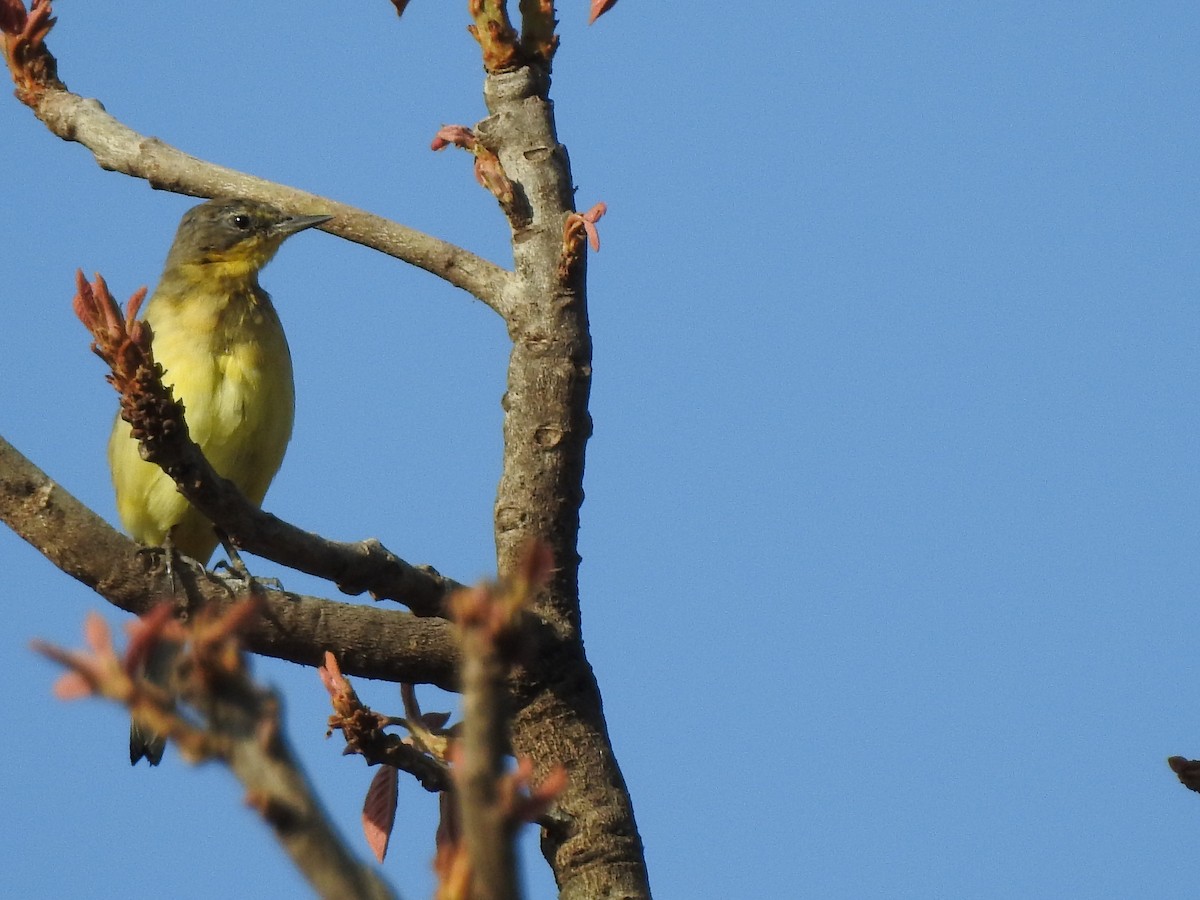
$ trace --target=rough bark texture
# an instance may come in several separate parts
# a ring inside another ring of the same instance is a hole
[[[565,221],[574,208],[572,180],[566,150],[557,140],[546,72],[530,66],[488,76],[485,91],[490,117],[476,128],[481,140],[499,156],[506,173],[522,193],[529,219],[518,223],[514,233],[515,278],[510,282],[507,304],[512,347],[504,406],[504,465],[494,510],[498,566],[502,577],[516,571],[522,550],[533,540],[544,541],[553,551],[556,569],[534,608],[558,635],[557,645],[513,678],[518,707],[511,730],[515,751],[533,760],[539,778],[560,762],[571,777],[558,805],[570,822],[562,829],[543,831],[543,852],[554,870],[563,900],[648,897],[649,891],[643,852],[628,794],[607,734],[598,686],[584,653],[580,628],[577,540],[586,442],[592,429],[587,406],[592,372],[583,259],[564,272],[561,262]]]
[[[407,613],[268,590],[266,611],[262,620],[245,631],[247,647],[254,652],[312,666],[321,665],[324,650],[336,648],[343,670],[348,674],[399,682],[436,684],[447,689],[455,689],[460,658],[454,626],[442,619],[417,617]],[[0,519],[57,566],[118,607],[141,615],[172,594],[165,579],[147,570],[147,560],[136,543],[119,534],[0,437]],[[235,602],[226,589],[183,567],[178,573],[191,595],[201,597],[216,610]]]

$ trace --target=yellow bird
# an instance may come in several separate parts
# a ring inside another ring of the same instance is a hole
[[[258,275],[288,236],[331,219],[326,215],[293,216],[263,202],[215,198],[185,213],[144,317],[153,330],[153,353],[165,372],[164,381],[184,405],[189,432],[217,473],[233,482],[251,502],[260,506],[282,460],[293,429],[294,393],[291,356],[281,323],[269,296],[259,285]],[[129,535],[144,545],[159,547],[168,542],[179,552],[205,564],[219,542],[212,524],[193,508],[159,467],[143,460],[128,424],[117,417],[109,443],[108,455],[120,518]],[[134,765],[144,756],[152,766],[159,764],[166,741],[162,736],[144,733],[135,721],[131,724],[130,757]],[[147,673],[162,678],[165,671]]]

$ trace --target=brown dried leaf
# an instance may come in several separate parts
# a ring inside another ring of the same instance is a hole
[[[1192,760],[1179,756],[1172,756],[1166,761],[1184,786],[1193,791],[1200,792],[1200,761]]]
[[[421,723],[427,730],[436,731],[443,729],[450,718],[451,713],[447,712],[431,712],[422,714],[419,719]]]

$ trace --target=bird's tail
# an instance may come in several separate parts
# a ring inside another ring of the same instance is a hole
[[[129,747],[131,764],[135,765],[144,757],[152,767],[158,765],[163,755],[167,738],[144,729],[136,720],[131,720],[130,729]]]
[[[158,765],[162,758],[167,740],[165,735],[158,734],[136,720],[131,718],[129,746],[131,764],[135,765],[144,757],[152,767]],[[176,660],[180,652],[180,647],[172,642],[161,641],[151,650],[141,673],[146,679],[159,686],[169,689]]]

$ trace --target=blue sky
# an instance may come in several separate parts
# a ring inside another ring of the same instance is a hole
[[[627,0],[589,30],[584,2],[560,5],[563,41],[553,86],[561,138],[570,150],[581,209],[606,200],[602,252],[590,263],[595,376],[582,537],[585,635],[660,897],[1194,897],[1200,864],[1186,849],[1200,830],[1200,799],[1177,785],[1164,758],[1200,754],[1194,618],[1199,573],[1197,164],[1200,9],[1183,3],[743,3],[733,15]],[[382,1],[351,5],[216,2],[202,5],[63,4],[51,43],[66,82],[136,128],[196,155],[358,204],[506,263],[505,225],[462,154],[427,151],[437,127],[481,118],[480,65],[461,10],[415,1],[401,22]],[[469,581],[492,571],[491,510],[498,470],[506,335],[494,313],[429,276],[321,233],[297,236],[264,274],[291,339],[297,374],[297,431],[266,508],[334,538],[378,537],[404,557]],[[124,715],[102,704],[52,701],[53,668],[27,649],[33,636],[75,645],[87,610],[122,619],[8,533],[0,533],[0,586],[9,612],[0,647],[14,674],[5,693],[6,886],[22,897],[215,896],[296,897],[299,883],[224,771],[167,760],[157,772],[127,767]],[[155,281],[177,220],[191,202],[101,170],[12,101],[0,103],[3,353],[0,432],[78,497],[116,521],[103,450],[115,401],[69,307],[74,269],[101,270],[119,295]],[[315,673],[265,660],[257,670],[285,693],[289,730],[343,829],[353,834],[370,771],[322,738],[328,708]],[[434,803],[408,784],[386,871],[406,897],[429,896]],[[529,897],[553,897],[553,885],[527,840]],[[261,560],[253,568],[303,592],[324,589]],[[398,709],[394,690],[363,684],[369,703]]]

